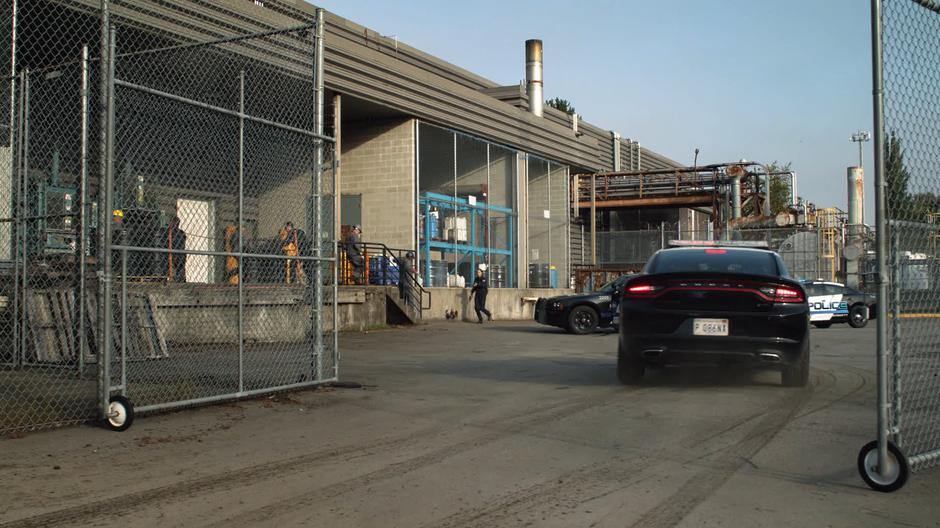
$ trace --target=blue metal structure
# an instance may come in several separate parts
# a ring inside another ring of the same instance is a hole
[[[420,194],[419,204],[425,219],[422,231],[420,244],[424,284],[429,284],[431,271],[430,254],[432,250],[458,255],[457,267],[469,257],[471,270],[476,269],[478,260],[485,261],[487,255],[503,255],[508,256],[506,285],[513,285],[514,235],[515,214],[512,209],[483,203],[470,204],[466,199],[429,192]],[[440,211],[451,211],[454,216],[461,214],[468,214],[468,244],[458,243],[455,236],[453,242],[445,240],[432,238],[432,233],[440,233],[439,228],[432,231],[431,218],[431,207],[436,207]],[[488,218],[488,212],[505,213],[508,226],[508,249],[488,247],[484,245],[486,241],[478,241],[477,224],[478,217],[482,217],[485,222]]]

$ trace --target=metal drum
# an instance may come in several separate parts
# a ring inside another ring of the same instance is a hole
[[[488,276],[489,286],[492,288],[506,288],[506,266],[500,265],[492,265],[488,267]]]
[[[430,263],[430,273],[428,279],[428,287],[447,287],[447,275],[448,265],[447,261],[441,260],[432,260]]]
[[[550,268],[549,264],[541,264],[538,263],[529,265],[529,288],[550,288]]]

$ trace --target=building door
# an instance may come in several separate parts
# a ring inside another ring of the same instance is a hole
[[[215,250],[212,243],[214,228],[214,205],[211,201],[190,199],[177,199],[177,214],[180,219],[180,227],[186,234],[185,250],[190,251],[210,251]],[[209,283],[214,281],[213,258],[205,255],[188,255],[186,261],[186,281],[192,283]]]
[[[362,214],[361,210],[362,194],[351,195],[345,194],[341,196],[341,226],[349,226],[362,223]]]

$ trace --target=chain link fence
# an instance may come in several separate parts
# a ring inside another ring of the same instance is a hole
[[[802,279],[819,279],[831,281],[846,281],[843,255],[844,239],[844,225],[836,222],[827,222],[821,219],[812,225],[777,228],[744,228],[734,229],[729,237],[733,240],[766,242],[769,248],[779,253],[793,276]],[[671,240],[713,240],[716,233],[708,231],[696,231],[684,230],[675,224],[664,224],[658,229],[601,232],[597,233],[597,244],[598,264],[599,268],[633,269],[640,270],[655,252],[668,246]]]
[[[884,2],[882,18],[883,52],[884,112],[882,127],[883,177],[887,188],[884,220],[887,230],[887,341],[890,352],[890,428],[899,447],[905,452],[913,471],[940,464],[940,294],[940,255],[937,244],[940,231],[940,116],[940,3],[927,0],[893,0]]]
[[[112,396],[125,396],[142,412],[314,385],[337,378],[336,280],[332,182],[333,140],[325,134],[322,77],[322,36],[314,20],[300,26],[202,41],[186,38],[183,26],[150,26],[141,20],[70,0],[15,0],[0,10],[2,65],[0,145],[0,434],[87,421],[107,415]]]

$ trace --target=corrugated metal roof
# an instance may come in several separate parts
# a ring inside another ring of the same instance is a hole
[[[327,88],[396,109],[424,120],[484,138],[582,169],[609,170],[613,168],[613,149],[609,132],[582,121],[579,125],[579,134],[575,134],[566,115],[547,107],[545,119],[534,116],[522,108],[492,96],[500,88],[496,83],[327,12],[325,74]],[[191,41],[210,40],[312,22],[316,7],[301,0],[265,0],[262,8],[250,0],[112,0],[112,10],[117,20],[145,28],[153,29]],[[282,38],[258,43],[251,52],[278,66],[303,74],[309,71],[308,49],[294,39]],[[644,168],[671,162],[667,158],[644,150]],[[57,0],[62,3],[92,7],[99,6],[99,0]]]

